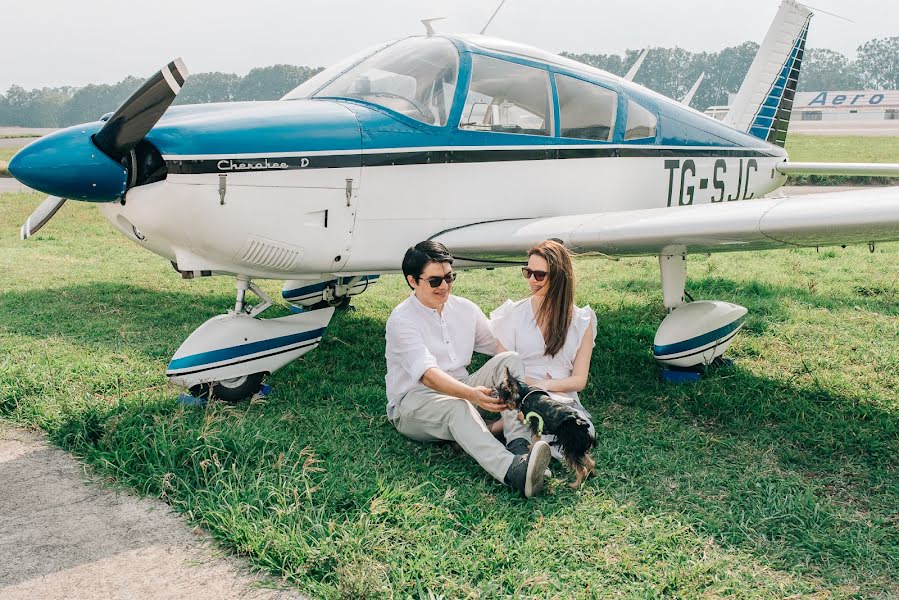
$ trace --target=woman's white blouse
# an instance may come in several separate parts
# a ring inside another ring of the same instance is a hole
[[[526,376],[539,380],[568,378],[572,374],[575,358],[585,335],[589,332],[592,346],[595,341],[597,330],[596,314],[590,306],[576,307],[562,349],[553,357],[545,355],[545,342],[537,324],[530,297],[516,302],[507,301],[490,314],[490,328],[497,340],[508,350],[518,352],[522,359]],[[554,396],[563,396],[578,401],[577,392],[566,393],[553,393]]]

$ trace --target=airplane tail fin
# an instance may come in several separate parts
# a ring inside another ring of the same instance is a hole
[[[784,0],[723,122],[754,136],[782,147],[785,143],[799,75],[803,60],[809,23],[813,13],[806,7],[793,0]]]

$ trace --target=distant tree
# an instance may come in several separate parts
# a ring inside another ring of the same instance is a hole
[[[70,125],[98,120],[102,115],[113,111],[141,85],[144,80],[140,78],[130,76],[115,84],[88,85],[77,90],[66,105],[62,114],[61,125]]]
[[[21,126],[28,108],[26,103],[28,99],[28,92],[22,87],[18,85],[12,85],[5,94],[6,120],[1,123],[12,126]]]
[[[759,47],[755,42],[747,42],[738,46],[727,48],[717,53],[692,53],[680,48],[652,48],[634,81],[674,99],[683,98],[701,74],[705,71],[706,77],[691,105],[702,110],[712,105],[727,104],[728,93],[736,93],[746,74]],[[565,57],[623,76],[635,62],[640,50],[627,50],[624,56],[602,54],[598,55],[562,53]]]
[[[59,88],[45,88],[26,90],[20,86],[12,85],[0,104],[2,108],[2,119],[0,123],[17,126],[55,127],[60,125],[60,115],[66,103],[72,95],[72,89],[67,87]]]
[[[842,54],[832,50],[820,48],[813,48],[806,52],[798,84],[798,91],[854,90],[862,86],[855,64]]]
[[[280,64],[267,67],[255,68],[242,78],[236,87],[233,100],[276,100],[321,70],[307,67],[301,67],[290,65]]]
[[[236,91],[241,80],[240,76],[232,73],[210,72],[212,73],[200,73],[190,76],[176,100],[174,104],[190,104],[233,101]]]
[[[673,48],[654,48],[650,50],[634,81],[666,96],[678,100],[684,97],[705,67],[694,58],[697,56],[679,47]]]
[[[618,76],[624,76],[639,56],[642,50],[632,50],[628,49],[623,56],[612,54],[575,54],[566,52],[562,52],[562,56],[575,60],[596,68],[601,69]]]
[[[745,42],[741,45],[726,48],[718,53],[709,54],[705,68],[707,76],[694,101],[693,106],[701,110],[714,105],[728,105],[728,94],[737,92],[745,77],[759,48],[758,44],[754,42]]]
[[[868,89],[899,90],[899,37],[889,37],[891,38],[874,39],[859,47],[856,61],[856,65],[862,85]]]

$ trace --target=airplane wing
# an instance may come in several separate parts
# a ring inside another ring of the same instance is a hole
[[[855,191],[817,194],[799,197],[773,198],[722,203],[529,219],[514,219],[475,224],[445,231],[431,238],[443,243],[457,258],[480,262],[522,258],[529,247],[545,239],[557,239],[575,253],[597,252],[613,256],[632,256],[683,253],[729,252],[792,247],[809,247],[881,242],[899,240],[899,186]]]

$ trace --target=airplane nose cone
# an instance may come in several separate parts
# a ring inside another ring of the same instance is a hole
[[[39,139],[24,148],[13,157],[8,166],[11,175],[27,186],[51,195],[69,199],[101,202],[119,200],[127,189],[128,173],[125,167],[109,158],[94,145],[91,137],[103,124],[98,122],[64,129]]]

